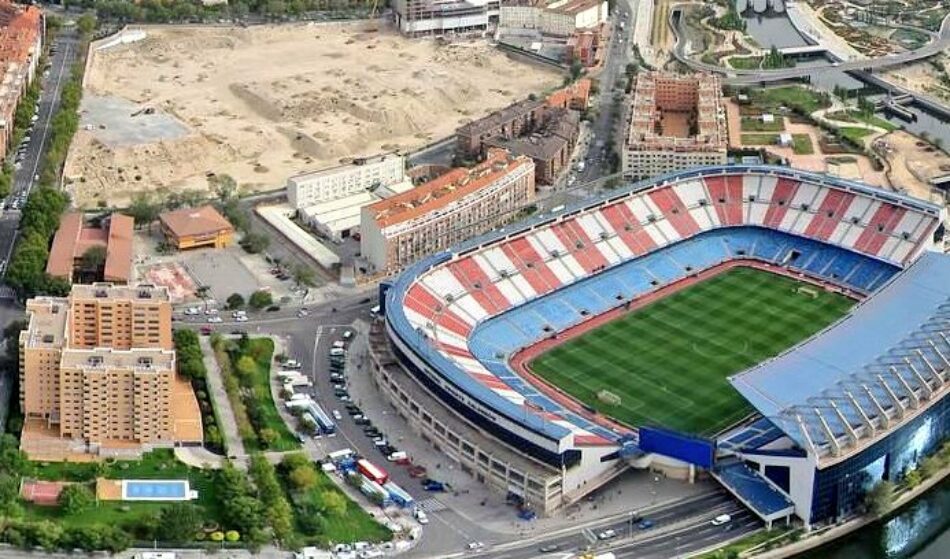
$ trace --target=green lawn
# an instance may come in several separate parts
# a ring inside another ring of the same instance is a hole
[[[778,111],[779,107],[784,106],[805,114],[809,114],[819,109],[830,106],[830,101],[827,95],[823,95],[801,86],[783,86],[774,88],[756,89],[750,90],[750,97],[757,106],[773,112]]]
[[[780,135],[773,133],[749,133],[745,134],[741,134],[741,141],[743,145],[775,145],[778,141]]]
[[[773,122],[764,122],[758,117],[743,117],[740,124],[742,132],[780,132],[785,130],[784,119],[780,114]]]
[[[319,534],[309,534],[303,529],[299,511],[297,516],[298,524],[298,533],[307,544],[325,546],[334,543],[362,541],[389,541],[392,537],[392,532],[373,518],[370,514],[350,499],[322,472],[318,472],[318,480],[315,486],[304,492],[290,495],[293,502],[306,510],[320,510],[324,512],[318,517]],[[325,506],[325,497],[330,493],[342,494],[346,504],[344,510],[338,511],[327,510]]]
[[[843,127],[838,130],[842,137],[848,140],[858,146],[863,146],[864,144],[863,138],[868,135],[872,134],[872,130],[856,127]]]
[[[242,348],[240,342],[235,342],[239,350],[227,354],[230,361],[226,374],[235,376],[238,383],[226,383],[232,404],[237,399],[245,409],[251,429],[242,429],[242,438],[247,451],[288,451],[300,449],[300,442],[289,429],[279,414],[272,396],[271,387],[271,365],[273,361],[274,343],[270,338],[252,338],[247,340],[247,345]],[[244,371],[237,365],[242,356],[250,356],[255,363],[252,371]],[[266,430],[274,440],[266,445],[261,442],[267,438],[260,436]]]
[[[762,57],[758,56],[750,56],[748,57],[733,57],[728,59],[729,66],[736,69],[747,69],[745,70],[759,69],[762,62]]]
[[[845,297],[819,290],[817,298],[797,291],[800,281],[749,268],[737,268],[696,284],[613,321],[549,351],[528,364],[536,374],[599,411],[630,425],[652,424],[702,435],[711,435],[745,416],[751,408],[729,384],[725,378],[775,355],[840,318],[854,303]],[[609,405],[596,396],[604,388],[621,397],[620,405]]]
[[[200,498],[194,503],[202,506],[209,519],[218,520],[219,504],[214,471],[191,468],[176,459],[170,449],[159,449],[146,454],[139,461],[127,461],[123,460],[99,463],[29,462],[25,476],[44,480],[86,482],[94,492],[94,480],[98,477],[113,479],[188,479],[192,489],[197,490]],[[77,515],[66,515],[57,507],[25,505],[28,518],[53,520],[65,526],[92,524],[105,524],[122,525],[138,520],[167,506],[165,502],[129,502],[98,502],[94,507]]]
[[[792,145],[793,153],[800,155],[810,155],[814,153],[814,147],[811,138],[808,134],[792,134]]]

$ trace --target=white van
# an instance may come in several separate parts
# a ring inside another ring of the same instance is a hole
[[[715,526],[719,526],[727,523],[731,521],[731,517],[728,513],[719,515],[711,521],[711,524]]]
[[[332,347],[336,349],[344,349],[346,344],[342,341],[338,340],[333,342]]]

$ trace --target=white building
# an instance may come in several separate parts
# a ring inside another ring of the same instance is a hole
[[[505,29],[528,29],[537,30],[546,35],[569,36],[577,30],[595,27],[608,20],[608,2],[600,0],[555,0],[546,3],[542,1],[528,4],[516,1],[508,3],[503,2],[500,8],[499,27]]]
[[[498,9],[498,0],[394,0],[392,5],[395,24],[403,34],[414,36],[420,36],[452,34],[482,34],[488,29],[490,18],[497,19]]]
[[[287,195],[289,204],[296,210],[360,193],[371,192],[379,187],[406,182],[404,157],[391,153],[367,158],[356,159],[353,163],[302,174],[289,178],[287,184]]]

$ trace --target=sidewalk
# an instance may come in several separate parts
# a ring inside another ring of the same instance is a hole
[[[247,454],[240,436],[231,404],[225,389],[221,371],[211,346],[209,337],[200,336],[200,343],[202,350],[204,363],[208,374],[207,383],[210,394],[218,413],[221,430],[229,456],[240,469],[247,469]]]

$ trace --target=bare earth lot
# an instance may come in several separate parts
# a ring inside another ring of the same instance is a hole
[[[516,62],[480,41],[445,45],[429,40],[407,40],[386,29],[365,25],[307,25],[242,28],[148,28],[145,40],[96,52],[88,68],[81,130],[76,136],[67,163],[66,174],[76,205],[125,204],[133,191],[207,189],[206,173],[230,173],[240,184],[256,190],[280,187],[290,174],[338,163],[340,159],[394,149],[410,149],[451,134],[459,124],[561,83],[561,76],[549,70]],[[118,111],[107,114],[101,107],[124,107]]]

